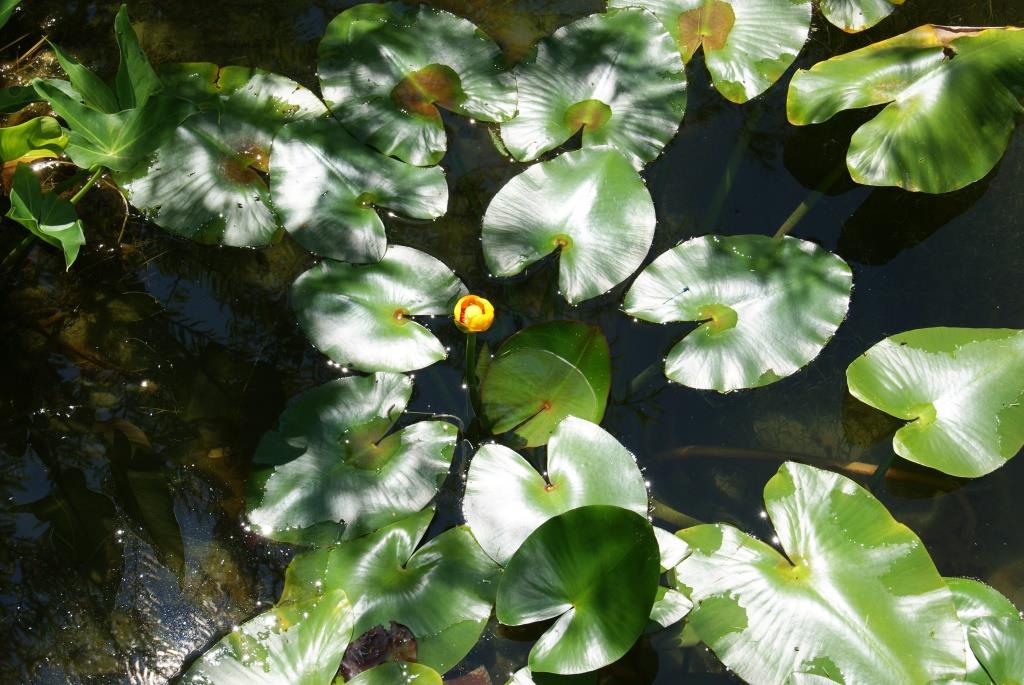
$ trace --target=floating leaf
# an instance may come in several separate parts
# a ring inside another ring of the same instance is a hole
[[[361,538],[297,555],[287,570],[284,598],[301,598],[316,594],[321,590],[343,589],[352,601],[356,620],[354,634],[358,635],[375,626],[394,621],[409,628],[416,638],[419,661],[443,673],[460,661],[478,640],[490,616],[498,567],[479,546],[467,527],[463,526],[448,530],[416,549],[430,522],[434,511],[426,510]]]
[[[539,672],[534,675],[527,666],[515,672],[505,685],[598,685],[598,675],[594,673],[589,673],[569,676],[548,674]]]
[[[27,164],[18,164],[14,173],[10,197],[11,206],[6,216],[29,230],[33,235],[47,243],[63,250],[68,270],[77,257],[80,248],[85,242],[83,227],[74,206],[68,201],[51,192],[43,192],[38,178]]]
[[[849,366],[846,374],[851,394],[863,402],[911,423],[899,429],[893,439],[893,450],[906,459],[959,477],[978,477],[994,471],[1019,452],[1024,443],[1024,331],[1008,329],[927,328],[905,332],[888,338],[875,345]]]
[[[505,71],[500,48],[484,33],[467,20],[424,5],[411,6],[400,3],[364,4],[347,9],[332,20],[319,47],[318,73],[322,92],[332,111],[355,136],[384,153],[416,165],[433,165],[440,161],[446,149],[446,137],[438,106],[462,115],[489,122],[506,121],[516,112],[516,87],[514,77]]]
[[[685,62],[689,62],[699,48],[703,48],[706,63],[716,89],[731,102],[743,103],[763,93],[781,77],[794,61],[808,38],[812,14],[812,3],[808,0],[610,0],[609,7],[642,7],[655,14],[675,40]]]
[[[541,42],[515,69],[519,88],[519,115],[501,126],[501,139],[513,158],[528,162],[567,141],[582,128],[583,147],[612,145],[621,151],[636,169],[655,158],[675,134],[686,108],[686,79],[684,66],[674,43],[654,15],[638,8],[593,15],[565,26]]]
[[[1024,621],[1018,616],[1010,618],[981,618],[972,623],[969,629],[969,638],[971,650],[996,685],[1016,685],[1024,680]]]
[[[352,608],[342,591],[332,591],[315,598],[296,602],[283,602],[232,631],[194,663],[181,680],[182,685],[330,685],[333,681],[343,654],[352,634],[353,619]]]
[[[504,342],[488,365],[481,381],[482,415],[494,434],[512,433],[509,438],[521,446],[537,446],[545,443],[563,419],[570,415],[598,423],[604,414],[611,381],[611,363],[607,342],[599,328],[578,322],[548,322],[531,327],[517,333]]]
[[[378,154],[353,138],[332,118],[289,123],[279,133],[274,142],[270,173],[273,200],[285,227],[299,243],[311,251],[330,258],[352,262],[375,262],[382,258],[387,248],[385,229],[376,208],[381,206],[417,219],[434,219],[447,211],[448,189],[443,171],[439,168],[418,168]]]
[[[554,159],[531,166],[506,184],[492,200],[483,219],[482,236],[484,256],[489,270],[498,277],[514,276],[554,251],[559,255],[559,283],[562,294],[573,304],[605,293],[629,277],[642,263],[652,243],[656,221],[654,205],[643,181],[625,157],[612,148],[587,148],[565,153]]]
[[[967,681],[979,685],[993,685],[993,679],[978,660],[979,656],[995,657],[1007,647],[1012,647],[1019,652],[1024,652],[1024,634],[1014,642],[1012,626],[1013,621],[1021,622],[1021,615],[1014,605],[998,591],[979,581],[963,578],[947,578],[946,582],[953,595],[958,617],[963,626],[965,638],[973,648],[967,651]],[[970,639],[973,632],[977,634],[978,648]],[[1001,619],[1011,619],[1005,627],[997,623]],[[1024,663],[1018,671],[1024,675]],[[974,630],[975,621],[980,626]],[[978,649],[979,654],[975,655],[974,649]]]
[[[846,159],[853,180],[867,185],[898,186],[907,190],[934,193],[949,192],[973,183],[990,172],[1003,154],[1023,109],[1019,99],[1024,85],[1024,29],[965,29],[926,25],[895,37],[819,63],[809,70],[799,70],[791,81],[787,105],[789,121],[797,126],[826,121],[842,110],[888,104],[880,113],[854,133]]]
[[[465,286],[442,262],[419,250],[401,246],[391,246],[380,263],[365,265],[351,265],[325,260],[301,275],[292,286],[292,302],[300,325],[314,345],[335,362],[353,366],[365,371],[388,371],[403,372],[422,368],[447,357],[445,349],[429,330],[414,321],[411,317],[450,314],[456,300],[467,292]]]
[[[269,244],[279,231],[280,223],[274,209],[267,180],[272,141],[279,128],[286,122],[324,116],[327,110],[312,93],[288,78],[256,69],[199,64],[174,65],[167,68],[169,88],[207,111],[186,121],[165,144],[161,145],[148,163],[119,178],[132,203],[158,225],[174,233],[205,242],[216,242],[236,246],[257,246]]]
[[[577,508],[549,519],[529,536],[509,561],[498,588],[496,614],[499,621],[507,625],[520,625],[558,619],[539,639],[529,654],[530,670],[565,674],[585,673],[614,662],[630,649],[646,626],[655,597],[659,577],[658,546],[649,521],[642,515],[615,506],[593,505]]]
[[[531,533],[550,518],[585,505],[603,504],[621,507],[645,516],[648,512],[648,495],[644,479],[636,463],[636,458],[608,433],[593,423],[571,416],[559,423],[548,444],[546,469],[543,476],[521,456],[506,447],[495,444],[484,445],[477,451],[470,464],[463,503],[464,517],[486,552],[499,563],[505,564]]]
[[[665,360],[665,374],[672,380],[691,387],[723,392],[766,385],[791,375],[810,362],[821,352],[847,314],[852,284],[851,268],[840,258],[807,241],[787,237],[779,241],[760,235],[708,236],[691,239],[662,254],[639,275],[624,300],[623,309],[628,315],[652,322],[694,321],[703,323],[674,347]]]
[[[302,395],[283,412],[276,430],[265,434],[255,454],[249,518],[262,534],[276,540],[321,544],[359,536],[420,511],[433,499],[450,466],[457,433],[455,427],[444,421],[424,421],[390,433],[412,394],[412,381],[402,374],[378,373],[370,376],[335,379]]]
[[[887,17],[899,6],[903,4],[905,0],[822,0],[820,7],[823,14],[829,22],[845,31],[850,33],[862,31],[875,25]]]
[[[651,610],[650,619],[657,627],[664,628],[674,625],[683,619],[692,609],[692,602],[682,593],[674,589],[658,586],[656,598]]]
[[[444,685],[441,676],[434,670],[422,664],[401,662],[389,662],[359,674],[351,680],[347,681],[348,685],[394,685],[398,684],[415,685]]]
[[[0,163],[9,163],[17,160],[28,161],[45,157],[58,157],[67,142],[67,135],[56,119],[47,115],[30,119],[21,124],[15,126],[0,128]]]
[[[675,570],[677,584],[695,603],[688,622],[727,667],[749,683],[784,683],[793,673],[804,673],[847,683],[927,683],[965,678],[965,645],[951,595],[918,537],[893,517],[868,491],[840,475],[798,464],[786,462],[764,488],[765,505],[785,555],[768,545],[728,525],[699,525],[678,533],[694,550]]]

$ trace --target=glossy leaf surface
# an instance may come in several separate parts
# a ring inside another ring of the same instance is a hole
[[[675,40],[684,61],[689,62],[698,49],[703,49],[707,66],[717,90],[730,101],[743,103],[763,93],[781,77],[793,62],[807,40],[811,23],[812,7],[810,0],[610,0],[609,7],[643,7],[656,15]]]
[[[58,157],[67,143],[66,133],[55,118],[46,116],[32,118],[18,125],[0,128],[0,164],[8,163],[18,160],[28,161],[46,157]]]
[[[648,495],[644,478],[637,465],[635,457],[612,436],[595,424],[570,416],[561,422],[548,443],[546,470],[543,476],[519,454],[502,445],[485,444],[477,451],[470,464],[463,503],[464,517],[485,551],[499,563],[505,564],[531,533],[550,518],[581,506],[603,504],[621,507],[646,516],[648,508]]]
[[[893,447],[897,454],[909,460],[959,477],[978,477],[997,469],[1019,452],[1024,443],[1024,331],[1012,329],[927,328],[902,333],[888,338],[875,345],[849,366],[847,376],[850,392],[861,401],[911,423],[899,429],[893,439]]]
[[[428,509],[368,535],[297,556],[288,569],[284,598],[306,597],[342,588],[350,598],[356,618],[354,634],[359,635],[373,627],[394,621],[409,628],[416,637],[419,661],[443,673],[460,661],[478,640],[490,616],[499,568],[479,546],[467,527],[461,526],[446,531],[417,549],[434,512]]]
[[[784,553],[728,525],[700,525],[678,533],[694,550],[675,570],[677,585],[695,604],[688,621],[728,668],[748,682],[785,683],[791,674],[806,674],[848,683],[927,682],[964,679],[966,645],[950,593],[917,535],[900,523],[867,491],[845,477],[788,461],[766,485],[764,493],[766,509]]]
[[[823,14],[829,22],[847,32],[858,32],[872,27],[887,17],[894,11],[903,4],[905,0],[822,0],[820,7]]]
[[[1014,639],[1014,622],[1021,623],[1021,614],[1011,602],[995,589],[981,582],[965,578],[947,578],[946,582],[953,595],[958,617],[963,627],[965,638],[972,647],[967,653],[967,681],[979,685],[993,685],[993,679],[978,660],[979,655],[998,660],[1007,648],[1024,651],[1024,636]],[[975,655],[975,644],[971,640],[971,634],[976,634],[979,654]],[[1018,673],[1024,674],[1024,664]],[[1008,619],[1007,623],[1002,623],[1003,619]],[[974,627],[977,621],[978,629]]]
[[[425,5],[412,6],[396,3],[357,5],[333,18],[320,45],[318,69],[322,92],[333,113],[358,138],[382,152],[417,166],[437,164],[446,150],[446,136],[438,107],[484,121],[505,121],[516,113],[516,87],[514,77],[505,70],[500,49],[489,37],[465,19]]]
[[[388,245],[384,225],[378,215],[378,206],[418,219],[435,219],[447,212],[448,188],[441,168],[418,168],[376,153],[352,137],[332,117],[317,120],[294,122],[282,128],[274,142],[270,167],[272,198],[285,227],[299,243],[314,253],[347,262],[376,262],[383,257]]]
[[[852,285],[851,268],[840,258],[809,242],[787,237],[780,241],[758,235],[708,236],[691,239],[663,253],[638,276],[624,299],[623,310],[633,317],[660,323],[683,321],[703,322],[672,349],[665,360],[665,374],[672,380],[691,387],[723,392],[766,385],[795,373],[818,355],[846,316]]]
[[[283,412],[276,430],[265,434],[255,454],[249,519],[263,535],[277,540],[320,544],[356,537],[416,513],[432,500],[449,469],[458,430],[444,421],[422,421],[392,433],[393,426],[406,407],[413,388],[411,379],[401,374],[379,373],[364,377],[348,377],[331,381],[300,396]]]
[[[12,14],[21,0],[0,0],[0,28],[2,28],[9,20]]]
[[[529,654],[529,667],[533,671],[573,674],[585,673],[614,662],[630,649],[645,627],[655,598],[659,574],[658,547],[651,525],[645,516],[614,506],[592,505],[574,509],[546,521],[530,535],[510,560],[498,588],[496,611],[497,619],[507,625],[522,625],[552,619],[558,619],[538,640]]]
[[[352,609],[343,592],[333,591],[314,598],[293,602],[285,602],[249,621],[230,633],[196,661],[182,678],[181,685],[331,685],[352,634],[353,618]]]
[[[1019,100],[1024,86],[1024,30],[1016,28],[975,30],[926,25],[889,39],[819,63],[810,69],[798,71],[791,82],[787,105],[790,122],[799,125],[824,122],[843,110],[887,104],[880,113],[853,133],[846,164],[854,180],[867,185],[896,186],[913,191],[944,193],[959,189],[986,176],[1001,158],[1024,107]]]
[[[636,169],[655,158],[675,134],[686,108],[686,82],[684,66],[671,37],[653,14],[636,8],[592,15],[561,28],[543,42],[515,68],[519,89],[519,112],[514,119],[501,125],[501,139],[511,155],[519,161],[530,161],[562,144],[582,129],[583,147],[612,146],[622,152]]]
[[[292,304],[300,325],[314,345],[335,362],[353,366],[365,371],[390,371],[403,372],[422,368],[447,357],[445,349],[430,331],[415,321],[412,317],[449,314],[456,300],[466,292],[464,285],[442,262],[419,250],[401,246],[391,246],[381,261],[367,265],[352,265],[326,260],[301,275],[292,286]]]
[[[605,293],[626,279],[642,264],[653,239],[656,220],[653,202],[643,181],[624,156],[612,148],[603,147],[567,152],[554,159],[533,165],[507,183],[492,200],[483,219],[482,238],[485,261],[492,274],[501,277],[514,276],[552,252],[558,252],[560,291],[570,303],[577,303]]]
[[[51,245],[60,248],[64,253],[66,266],[69,270],[77,256],[80,248],[85,242],[83,227],[74,207],[70,202],[51,192],[43,192],[39,179],[27,164],[18,164],[14,173],[10,197],[11,206],[6,216],[24,227],[38,238]]]
[[[133,204],[148,214],[155,223],[172,232],[192,239],[235,246],[257,246],[269,244],[278,232],[281,225],[273,207],[266,175],[269,169],[272,139],[285,122],[324,116],[327,110],[311,92],[285,77],[255,69],[198,63],[166,66],[168,89],[192,102],[204,112],[186,121],[146,164],[119,179]]]
[[[530,327],[512,336],[502,344],[489,362],[481,383],[482,416],[494,434],[507,434],[507,439],[518,446],[537,446],[545,443],[564,418],[571,415],[597,423],[604,415],[611,382],[611,364],[607,341],[599,328],[578,322],[550,322]]]
[[[350,685],[444,685],[441,676],[434,670],[424,664],[400,662],[395,661],[386,663],[361,673],[346,683]],[[343,685],[340,680],[334,685]]]

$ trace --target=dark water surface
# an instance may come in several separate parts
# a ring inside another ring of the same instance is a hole
[[[297,330],[287,299],[288,286],[313,259],[288,240],[262,251],[197,246],[130,217],[118,244],[125,211],[115,193],[93,192],[84,203],[89,243],[69,275],[57,250],[36,246],[14,279],[0,285],[0,575],[0,684],[166,683],[212,641],[277,598],[291,550],[249,533],[242,520],[244,487],[253,447],[291,396],[339,374]],[[856,284],[849,317],[820,358],[800,373],[766,388],[724,396],[665,384],[657,366],[688,325],[637,324],[616,310],[626,286],[575,309],[557,297],[553,262],[512,284],[488,280],[478,243],[481,216],[495,192],[522,167],[499,156],[483,127],[448,118],[450,149],[443,162],[453,195],[448,216],[431,223],[387,219],[389,239],[428,251],[453,267],[471,290],[495,300],[500,318],[485,338],[492,344],[531,322],[572,317],[600,324],[611,343],[615,380],[605,426],[638,455],[661,502],[705,521],[727,521],[768,540],[773,533],[760,514],[762,486],[786,457],[850,472],[849,463],[876,464],[890,460],[892,422],[848,397],[843,373],[851,360],[886,335],[924,326],[1023,327],[1024,134],[1018,129],[1003,160],[989,177],[965,190],[937,197],[856,186],[844,175],[819,198],[813,192],[842,162],[850,135],[867,113],[845,114],[827,125],[798,129],[785,124],[786,77],[766,95],[742,107],[728,103],[713,90],[699,56],[689,67],[689,106],[674,143],[644,171],[660,220],[650,259],[685,238],[710,232],[771,234],[805,200],[813,205],[792,234],[819,242],[852,263]],[[1024,607],[1024,457],[982,479],[958,482],[898,460],[883,483],[856,475],[925,540],[943,574],[984,578]],[[327,21],[354,2],[327,0],[132,0],[130,13],[154,61],[208,61],[264,67],[315,87],[315,49]],[[56,70],[45,50],[16,63],[44,34],[99,70],[114,70],[113,1],[29,0],[3,32],[0,79],[11,81]],[[1021,0],[910,0],[890,18],[866,33],[849,37],[817,18],[800,67],[924,24],[995,25],[1024,23]],[[603,8],[597,0],[438,0],[432,3],[468,17],[494,36],[513,58],[560,25]],[[664,632],[642,643],[609,673],[606,683],[735,683],[704,647],[682,649]],[[417,373],[412,409],[462,413],[466,402],[459,383],[462,337],[438,319],[437,332],[453,352],[449,361]],[[532,634],[493,631],[466,663],[487,665],[496,683],[524,663]],[[22,229],[5,220],[0,231],[0,253],[5,254],[22,238]],[[457,496],[449,489],[442,495],[443,526],[456,522]]]

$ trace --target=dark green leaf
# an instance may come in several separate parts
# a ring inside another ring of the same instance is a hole
[[[52,193],[43,192],[38,178],[27,164],[19,164],[15,170],[10,197],[11,206],[6,216],[25,227],[34,235],[47,243],[63,250],[67,269],[71,266],[77,257],[80,248],[85,242],[83,227],[73,205],[69,202]]]
[[[162,84],[141,47],[136,34],[128,16],[126,5],[122,4],[115,18],[115,35],[120,55],[118,68],[114,81],[114,87],[121,110],[143,106],[152,95],[162,89]]]

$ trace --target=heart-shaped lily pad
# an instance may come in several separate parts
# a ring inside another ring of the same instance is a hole
[[[353,634],[360,635],[374,626],[395,622],[407,627],[415,635],[419,661],[443,673],[460,661],[479,639],[491,613],[499,567],[480,547],[467,527],[461,526],[446,531],[417,549],[434,513],[428,509],[366,536],[298,555],[289,566],[283,597],[287,599],[314,596],[325,590],[343,589],[352,603],[355,620]]]
[[[38,238],[46,243],[59,248],[64,252],[66,267],[69,269],[77,257],[81,246],[85,244],[85,239],[82,222],[78,217],[74,205],[52,192],[43,192],[39,179],[28,164],[19,164],[14,171],[10,196],[10,208],[5,216],[21,225]]]
[[[508,434],[507,438],[518,446],[537,446],[545,443],[564,418],[571,415],[599,423],[604,414],[611,381],[611,363],[607,342],[599,328],[578,322],[560,322],[539,323],[512,336],[499,347],[493,359],[489,360],[481,385],[482,415],[493,434]]]
[[[675,40],[685,62],[689,62],[698,49],[703,48],[706,63],[716,89],[731,102],[743,103],[761,94],[777,81],[794,61],[808,37],[812,14],[811,0],[610,0],[609,7],[640,7],[650,10],[658,17]]]
[[[887,17],[899,6],[903,4],[905,0],[821,0],[820,7],[822,13],[829,22],[847,32],[857,32],[865,30],[875,25]]]
[[[413,218],[433,220],[447,211],[448,189],[443,171],[439,168],[420,168],[403,163],[375,152],[353,138],[331,117],[316,120],[293,122],[283,127],[274,141],[270,168],[272,199],[285,227],[298,242],[312,252],[335,259],[352,262],[375,262],[382,258],[387,248],[386,230],[375,208],[384,207]]]
[[[530,161],[566,142],[581,129],[584,147],[609,145],[618,148],[637,169],[656,157],[675,134],[686,108],[686,70],[671,37],[653,14],[641,9],[623,9],[586,17],[560,29],[544,40],[515,69],[519,90],[519,112],[515,118],[501,125],[501,138],[509,153],[518,161]]]
[[[205,111],[178,127],[169,141],[159,147],[149,163],[118,178],[134,206],[145,212],[156,224],[176,234],[202,241],[237,246],[259,246],[269,244],[279,231],[280,222],[273,207],[267,178],[273,137],[285,122],[326,116],[326,108],[310,91],[282,76],[255,69],[199,63],[168,66],[164,71],[169,90],[189,99]]]
[[[988,585],[975,580],[963,578],[947,578],[946,582],[953,595],[958,617],[962,624],[965,636],[972,648],[967,653],[967,681],[979,685],[999,685],[1006,681],[997,679],[978,661],[983,656],[989,661],[999,661],[1003,655],[1013,653],[1024,653],[1024,633],[1014,639],[1014,622],[1024,624],[1019,611],[1006,597]],[[1017,673],[1024,674],[1024,662],[1019,667]]]
[[[394,661],[383,664],[361,673],[347,682],[347,685],[396,685],[400,684],[413,685],[444,685],[441,676],[434,670],[422,664]],[[342,685],[346,682],[339,678],[334,685]]]
[[[421,421],[394,433],[389,432],[405,408],[412,393],[412,380],[401,374],[379,373],[364,377],[349,377],[331,381],[300,396],[281,416],[276,430],[265,434],[255,454],[249,518],[264,536],[283,541],[321,544],[356,537],[416,513],[433,499],[450,466],[457,433],[455,426],[443,421]]]
[[[883,505],[867,491],[845,477],[804,465],[786,462],[764,488],[765,505],[785,554],[729,525],[701,525],[678,532],[693,552],[674,569],[678,587],[695,603],[688,622],[728,668],[750,683],[784,683],[794,673],[804,673],[847,683],[927,683],[965,678],[965,645],[951,594],[919,539],[909,528],[895,521]]]
[[[292,302],[300,325],[314,345],[335,362],[353,366],[365,371],[388,371],[403,372],[422,368],[447,357],[445,349],[429,330],[414,321],[411,317],[448,314],[459,297],[466,293],[466,288],[448,267],[428,254],[409,247],[390,246],[381,262],[365,265],[352,265],[326,260],[301,275],[292,286]]]
[[[899,429],[893,438],[893,447],[897,454],[909,460],[959,477],[977,477],[992,472],[1018,453],[1024,444],[1024,330],[1007,329],[928,328],[910,331],[890,337],[875,345],[848,367],[847,378],[851,393],[861,401],[911,423]]]
[[[555,619],[554,624],[540,637],[529,654],[530,671],[569,674],[585,673],[614,662],[629,650],[645,628],[656,594],[660,572],[658,546],[650,522],[642,515],[616,506],[592,505],[573,509],[548,520],[530,534],[509,561],[498,588],[496,614],[499,621],[507,625],[520,625]]]
[[[686,386],[723,392],[766,385],[794,373],[817,357],[846,316],[852,285],[851,269],[841,258],[809,242],[789,237],[778,240],[758,235],[708,236],[691,239],[663,253],[639,275],[624,299],[623,310],[631,316],[654,322],[696,321],[704,323],[673,347],[665,361],[665,373],[670,379]]]
[[[550,518],[581,506],[603,504],[621,507],[646,516],[648,511],[648,495],[644,479],[632,454],[609,434],[594,423],[570,416],[561,422],[548,443],[546,469],[543,476],[520,455],[504,446],[493,444],[483,445],[473,457],[467,477],[463,508],[466,520],[486,552],[499,563],[505,564],[531,533]]]
[[[513,76],[505,70],[501,50],[488,36],[470,22],[442,10],[423,5],[412,6],[397,2],[381,4],[360,4],[333,18],[319,47],[318,73],[324,97],[334,114],[359,139],[386,154],[420,166],[438,163],[446,150],[446,137],[438,106],[459,114],[490,122],[506,121],[516,113],[516,85]]]
[[[353,619],[352,608],[342,591],[331,591],[317,597],[295,602],[285,602],[247,622],[229,633],[195,662],[181,679],[182,685],[331,685],[352,635]]]
[[[880,113],[854,133],[847,156],[847,165],[854,180],[867,185],[898,186],[915,192],[944,193],[964,187],[987,175],[1003,155],[1021,114],[1020,94],[1024,88],[1024,28],[972,29],[926,25],[906,33],[817,64],[809,70],[798,71],[791,81],[787,105],[789,121],[797,126],[826,121],[842,110],[887,104]]]
[[[603,147],[567,152],[554,159],[531,166],[506,184],[492,200],[483,219],[482,236],[485,261],[492,274],[501,277],[513,276],[553,252],[559,252],[559,288],[569,302],[576,303],[605,293],[626,279],[643,263],[653,239],[656,221],[654,205],[644,182],[626,158],[613,148]]]

